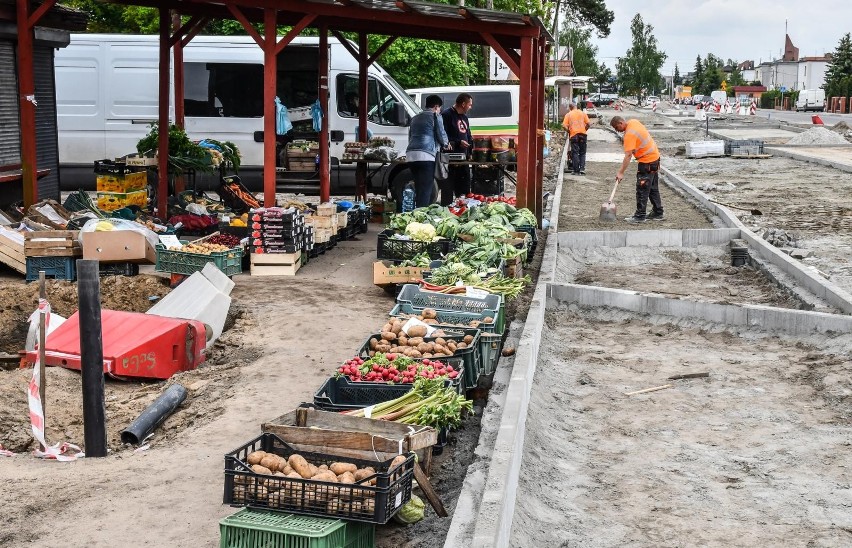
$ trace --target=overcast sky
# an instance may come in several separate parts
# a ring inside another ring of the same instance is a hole
[[[709,52],[723,59],[765,61],[780,57],[783,52],[786,20],[789,35],[802,56],[822,55],[834,51],[841,37],[852,30],[852,0],[823,0],[819,1],[799,0],[680,0],[606,0],[606,6],[616,14],[608,38],[594,40],[599,49],[598,59],[614,69],[617,57],[624,56],[632,41],[630,25],[632,19],[638,11],[646,24],[651,24],[659,46],[668,56],[661,71],[664,75],[672,73],[676,62],[682,75],[693,69],[697,54],[704,58]]]

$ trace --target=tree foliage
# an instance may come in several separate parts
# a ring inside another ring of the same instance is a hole
[[[678,86],[676,85],[680,85],[683,83],[683,79],[680,74],[678,65],[676,62],[673,77],[673,85]]]
[[[620,87],[629,94],[635,94],[640,100],[648,94],[657,91],[661,80],[660,70],[667,56],[665,52],[658,50],[656,38],[653,34],[653,25],[643,23],[641,15],[637,13],[631,23],[632,45],[627,51],[625,57],[619,57],[617,61],[617,76]]]
[[[704,95],[709,95],[712,91],[721,89],[721,82],[726,79],[726,74],[723,69],[724,65],[722,59],[712,54],[708,53],[703,61],[700,55],[697,57],[694,72],[690,80],[693,95],[699,94]]]
[[[559,34],[559,43],[561,47],[571,47],[573,50],[573,66],[575,74],[586,76],[594,76],[598,71],[598,62],[596,58],[598,51],[598,47],[593,44],[591,40],[592,36],[592,29],[589,27],[583,27],[577,26],[566,20],[563,24],[562,30]]]
[[[847,97],[852,95],[852,38],[850,38],[850,33],[846,33],[840,40],[836,49],[833,53],[826,70],[824,85],[826,95],[830,97],[839,96]]]

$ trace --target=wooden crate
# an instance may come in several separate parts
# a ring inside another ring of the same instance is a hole
[[[328,229],[332,230],[332,233],[336,233],[338,228],[337,221],[337,216],[325,216],[313,215],[305,217],[305,223],[314,226],[315,229],[320,228]]]
[[[337,212],[337,208],[336,204],[330,203],[324,203],[317,206],[317,216],[332,216]]]
[[[348,214],[345,212],[341,212],[335,214],[337,218],[337,224],[338,228],[344,228],[347,226],[348,222]]]
[[[329,241],[334,234],[331,228],[324,228],[315,226],[314,231],[314,243],[325,243]]]
[[[250,272],[252,276],[295,276],[301,266],[301,257],[302,251],[294,253],[266,253],[260,254],[252,253],[250,256]]]
[[[28,232],[24,234],[25,241],[24,246],[24,253],[25,257],[65,257],[82,256],[82,245],[79,239],[79,232],[75,231],[56,230],[54,231],[44,231]]]
[[[401,452],[426,450],[431,457],[431,447],[437,443],[437,431],[431,427],[414,427],[390,421],[383,421],[349,416],[313,409],[299,408],[261,425],[263,432],[276,434],[284,441],[302,451],[314,451],[356,458],[376,458],[374,452],[383,458],[391,458]]]
[[[9,236],[0,232],[0,263],[5,265],[22,274],[26,274],[26,259],[24,249],[24,244],[16,241]]]

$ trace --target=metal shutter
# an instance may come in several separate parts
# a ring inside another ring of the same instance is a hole
[[[0,40],[0,79],[3,83],[0,87],[0,165],[20,164],[20,128],[15,55],[14,42],[7,40]]]
[[[37,104],[36,113],[36,140],[38,169],[51,169],[50,174],[38,180],[38,196],[39,200],[50,198],[60,201],[57,123],[54,71],[54,51],[52,47],[36,46],[34,50],[34,72],[35,92]]]

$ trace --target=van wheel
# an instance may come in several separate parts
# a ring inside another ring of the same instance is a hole
[[[390,189],[392,199],[396,202],[396,212],[402,212],[402,194],[404,190],[409,184],[414,186],[414,181],[409,169],[403,169],[394,175],[394,177],[391,182]]]

